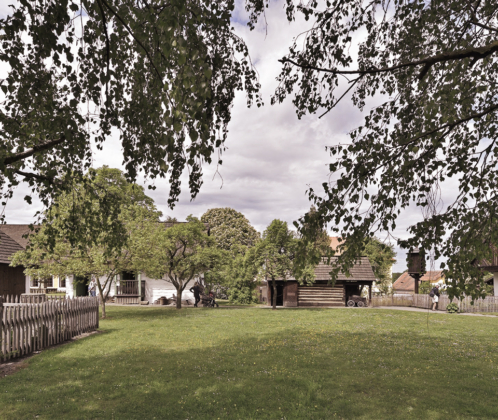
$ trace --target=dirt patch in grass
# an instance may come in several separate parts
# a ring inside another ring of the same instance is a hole
[[[22,369],[28,367],[29,363],[29,359],[42,352],[42,350],[21,358],[10,361],[4,363],[0,363],[0,379],[8,376],[12,375]],[[104,333],[106,331],[91,331],[93,332],[84,333],[78,336],[73,337],[72,339],[56,345],[45,348],[44,350],[56,348],[60,347],[67,344],[87,337],[91,335]]]
[[[2,378],[11,375],[24,368],[28,366],[27,360],[25,359],[21,359],[21,360],[0,364],[0,378]]]

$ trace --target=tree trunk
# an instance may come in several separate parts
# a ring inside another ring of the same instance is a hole
[[[102,319],[105,319],[106,317],[105,304],[105,298],[100,281],[100,280],[97,276],[97,286],[99,290],[99,294],[101,302],[102,312]]]
[[[182,294],[183,290],[179,287],[177,287],[176,307],[177,309],[181,309],[182,307],[181,298],[182,300]]]
[[[275,310],[276,308],[277,291],[276,287],[276,283],[274,278],[272,278],[273,298],[272,296],[272,309]]]

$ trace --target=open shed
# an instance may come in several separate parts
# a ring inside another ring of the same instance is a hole
[[[366,286],[369,292],[369,299],[371,299],[372,286],[374,281],[376,280],[370,263],[367,257],[360,257],[350,271],[351,276],[347,277],[341,271],[334,285],[330,283],[330,273],[332,267],[323,261],[315,267],[315,282],[312,286],[300,285],[293,277],[285,281],[281,279],[276,280],[277,292],[277,306],[292,307],[328,307],[332,306],[339,307],[345,306],[349,297],[353,295],[359,295]],[[267,280],[267,297],[266,302],[270,307],[272,304],[273,290],[271,280]]]

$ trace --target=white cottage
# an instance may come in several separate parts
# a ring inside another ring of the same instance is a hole
[[[142,301],[147,301],[154,304],[161,297],[171,298],[172,296],[177,294],[176,288],[170,282],[166,281],[166,276],[161,279],[154,279],[147,277],[144,273],[124,272],[115,277],[109,286],[109,297],[115,297],[116,303],[131,304],[138,304]],[[67,297],[88,296],[88,289],[89,277],[84,277],[68,276],[65,278],[59,278],[54,276],[45,283],[45,288],[49,290],[66,293]],[[193,279],[186,287],[182,295],[182,300],[187,300],[194,301],[193,294],[188,290],[193,286],[198,279]],[[40,289],[41,285],[36,281],[31,280],[28,276],[26,279],[26,289],[36,294],[36,289]],[[167,229],[177,223],[187,223],[185,222],[162,222]],[[101,284],[105,283],[106,277],[100,277]],[[209,225],[205,223],[206,230],[209,236]]]

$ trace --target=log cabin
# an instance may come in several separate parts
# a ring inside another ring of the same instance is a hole
[[[355,295],[359,295],[364,288],[367,287],[370,301],[372,293],[372,286],[376,279],[368,257],[360,257],[350,271],[351,276],[347,277],[344,273],[340,272],[334,286],[330,282],[330,271],[333,269],[323,261],[315,267],[315,280],[313,285],[300,285],[296,279],[290,278],[285,281],[281,279],[276,280],[277,292],[277,306],[292,307],[345,307],[350,296]],[[266,295],[264,300],[270,307],[272,304],[273,291],[271,279],[265,283],[266,289]]]

